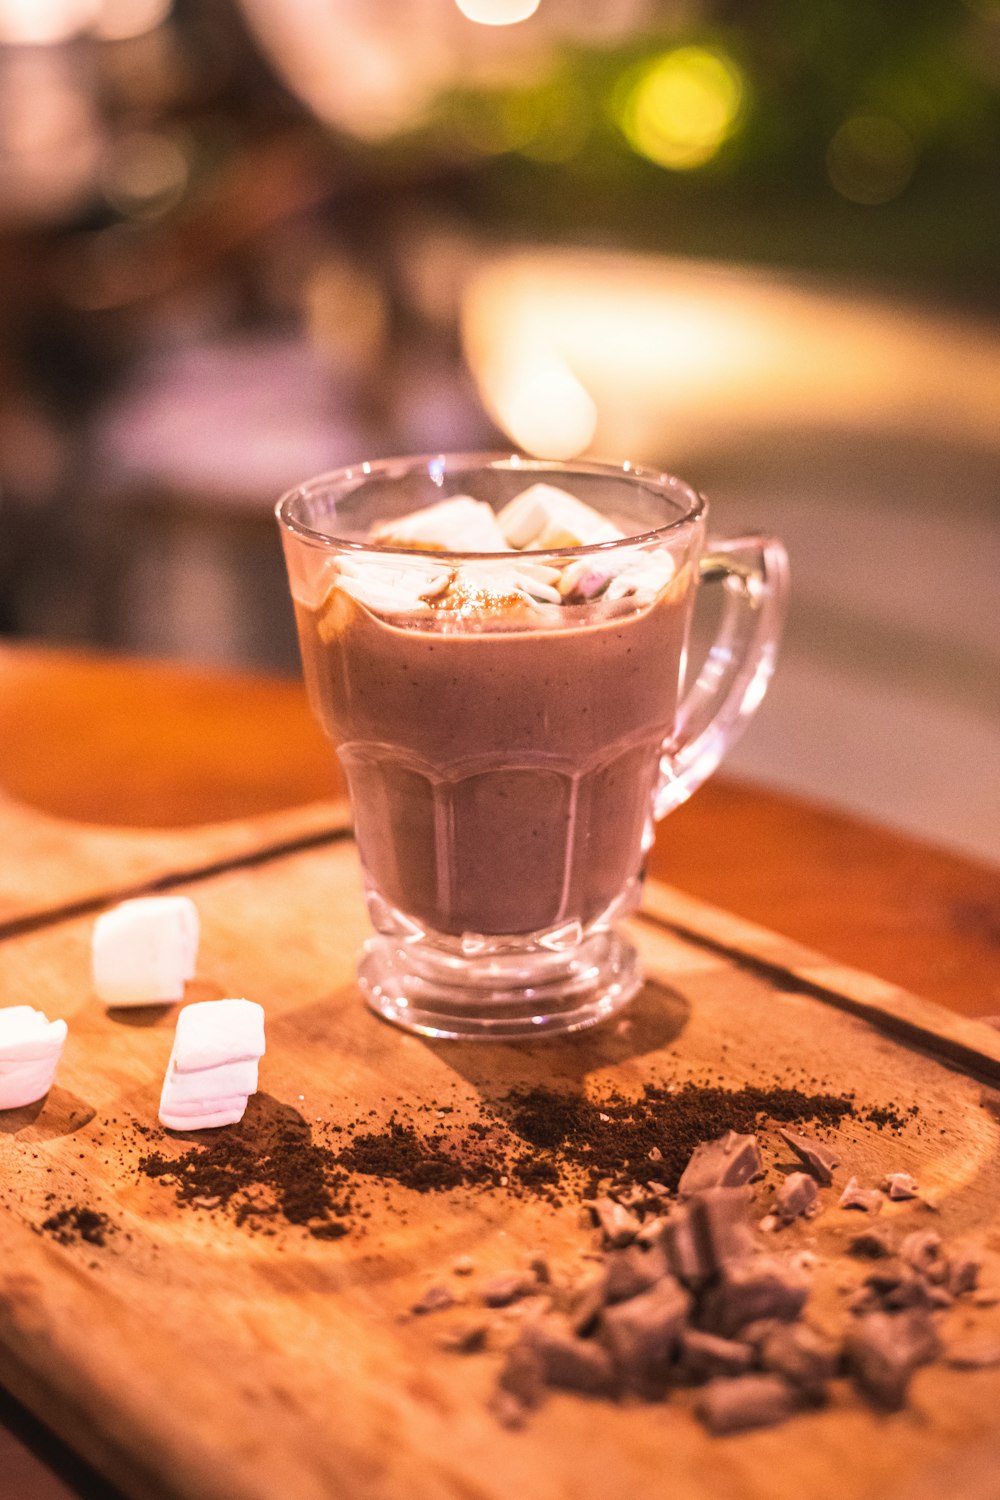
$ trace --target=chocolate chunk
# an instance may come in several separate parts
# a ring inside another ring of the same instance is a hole
[[[507,1306],[525,1296],[529,1295],[538,1289],[536,1278],[529,1273],[505,1273],[495,1277],[483,1284],[480,1290],[482,1300],[486,1306],[497,1308]]]
[[[949,1346],[944,1353],[944,1362],[952,1368],[963,1370],[972,1370],[997,1367],[1000,1363],[1000,1341],[992,1339],[980,1341],[966,1340]]]
[[[636,1236],[636,1242],[649,1248],[660,1244],[663,1239],[668,1220],[665,1215],[658,1215],[645,1221]]]
[[[980,1269],[980,1262],[968,1256],[962,1255],[951,1259],[948,1268],[947,1286],[953,1297],[958,1297],[977,1288]]]
[[[781,1375],[812,1401],[822,1400],[827,1382],[837,1374],[840,1357],[839,1349],[817,1331],[802,1323],[777,1325],[761,1344],[760,1356],[765,1370]]]
[[[445,1330],[439,1334],[436,1341],[439,1347],[448,1351],[462,1354],[479,1352],[485,1347],[489,1331],[487,1323],[470,1323],[465,1325]]]
[[[685,1198],[705,1189],[717,1187],[737,1187],[747,1183],[761,1172],[761,1153],[756,1136],[729,1130],[714,1140],[701,1143],[695,1148],[679,1181],[677,1190],[680,1197]]]
[[[753,1253],[754,1245],[748,1218],[748,1198],[744,1188],[719,1188],[703,1190],[691,1196],[686,1205],[699,1265],[705,1266],[714,1274]]]
[[[542,1399],[545,1371],[542,1359],[538,1352],[531,1344],[519,1339],[508,1351],[498,1377],[498,1389],[512,1397],[526,1408],[532,1408],[538,1405]]]
[[[770,1256],[760,1255],[748,1261],[738,1261],[726,1266],[716,1284],[708,1288],[702,1300],[700,1322],[707,1329],[724,1337],[734,1337],[749,1324],[761,1318],[775,1318],[783,1322],[793,1321],[799,1314],[808,1294],[808,1286],[804,1279],[784,1262]]]
[[[948,1271],[947,1263],[943,1255],[941,1236],[931,1229],[913,1232],[905,1236],[900,1245],[899,1255],[916,1270],[930,1279],[942,1282],[946,1279]]]
[[[829,1186],[832,1182],[834,1169],[839,1165],[840,1159],[831,1149],[806,1137],[781,1128],[779,1134],[822,1185]]]
[[[592,1277],[575,1288],[570,1299],[570,1322],[573,1332],[579,1335],[589,1334],[595,1326],[605,1304],[606,1279],[603,1273]]]
[[[882,1180],[880,1187],[894,1201],[908,1200],[918,1197],[918,1185],[916,1181],[910,1174],[902,1172],[887,1174]]]
[[[646,1290],[668,1273],[669,1267],[665,1251],[660,1246],[647,1251],[633,1245],[619,1251],[610,1252],[605,1262],[604,1299],[608,1304],[624,1301]]]
[[[752,1374],[736,1378],[719,1377],[709,1382],[700,1394],[695,1404],[695,1413],[712,1434],[722,1435],[758,1427],[774,1425],[787,1419],[801,1406],[801,1398],[798,1392],[779,1376],[772,1374]]]
[[[881,1262],[865,1279],[865,1285],[871,1288],[876,1295],[878,1305],[889,1312],[909,1307],[927,1307],[939,1304],[933,1294],[939,1289],[930,1287],[921,1274],[911,1265],[898,1257],[891,1257]]]
[[[605,1310],[600,1321],[599,1337],[610,1353],[621,1378],[629,1385],[641,1385],[648,1376],[663,1373],[675,1353],[681,1328],[687,1317],[691,1304],[690,1296],[673,1276],[667,1275],[647,1291]]]
[[[418,1315],[423,1315],[443,1310],[454,1306],[457,1300],[454,1294],[446,1285],[431,1285],[410,1308],[411,1313]]]
[[[758,1353],[767,1339],[774,1330],[783,1325],[777,1318],[760,1318],[748,1324],[740,1330],[740,1341],[747,1343]]]
[[[847,1210],[856,1210],[874,1214],[881,1211],[883,1204],[883,1196],[878,1190],[860,1188],[856,1178],[852,1177],[845,1187],[838,1202],[838,1206]]]
[[[586,1205],[592,1212],[602,1230],[605,1246],[612,1248],[621,1248],[633,1241],[641,1227],[641,1220],[613,1198],[606,1196],[591,1200],[586,1200]]]
[[[666,1221],[662,1234],[662,1241],[672,1273],[685,1285],[692,1288],[699,1288],[713,1275],[714,1265],[710,1250],[696,1234],[692,1220],[690,1205],[676,1205]]]
[[[848,1246],[850,1253],[859,1257],[873,1259],[891,1257],[894,1252],[890,1241],[884,1232],[874,1229],[866,1229],[852,1238]]]
[[[548,1317],[534,1322],[524,1329],[521,1338],[539,1359],[546,1384],[598,1396],[614,1395],[617,1384],[613,1362],[607,1349],[595,1341],[577,1337],[556,1318]]]
[[[746,1342],[724,1339],[700,1329],[684,1327],[680,1336],[680,1360],[682,1372],[687,1379],[698,1382],[722,1375],[739,1375],[749,1370],[754,1361],[755,1350]]]
[[[857,1386],[869,1399],[888,1410],[898,1410],[903,1406],[911,1377],[918,1366],[936,1357],[940,1347],[939,1338],[930,1316],[925,1310],[915,1309],[908,1312],[893,1314],[877,1311],[862,1317],[848,1333],[845,1345],[847,1363]]]
[[[536,1253],[529,1262],[529,1268],[539,1285],[549,1285],[551,1281],[551,1272],[547,1259]]]
[[[806,1173],[792,1172],[784,1180],[777,1192],[774,1202],[774,1211],[784,1222],[789,1223],[799,1217],[810,1217],[815,1213],[818,1206],[818,1192],[814,1178]]]

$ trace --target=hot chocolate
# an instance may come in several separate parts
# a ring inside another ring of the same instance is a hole
[[[296,602],[306,679],[314,706],[337,751],[351,789],[360,854],[370,886],[393,908],[424,928],[446,935],[518,935],[593,923],[637,877],[647,835],[662,746],[672,733],[692,595],[691,574],[664,550],[636,548],[630,559],[616,547],[614,565],[598,554],[566,559],[566,567],[537,567],[514,551],[459,567],[392,557],[343,563],[318,609]],[[396,535],[395,545],[424,546],[419,520],[412,541]]]

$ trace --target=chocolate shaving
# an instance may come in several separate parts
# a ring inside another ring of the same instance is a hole
[[[752,1374],[736,1378],[720,1377],[710,1381],[700,1394],[694,1408],[696,1415],[713,1435],[723,1435],[765,1426],[772,1426],[787,1419],[801,1404],[801,1398],[794,1388],[779,1376],[771,1374]]]
[[[782,1128],[779,1132],[782,1138],[822,1185],[828,1186],[832,1183],[834,1170],[840,1163],[840,1158],[834,1151],[804,1136],[794,1133]]]
[[[845,1353],[849,1369],[860,1391],[876,1404],[888,1410],[899,1410],[904,1405],[909,1384],[915,1369],[936,1357],[940,1349],[939,1337],[929,1314],[923,1310],[915,1309],[906,1313],[893,1314],[877,1311],[860,1318],[854,1328],[849,1331],[845,1343]]]
[[[812,1217],[818,1209],[818,1193],[815,1180],[812,1176],[802,1172],[791,1172],[783,1181],[776,1194],[774,1202],[774,1211],[783,1222],[789,1223],[800,1217]]]
[[[962,1370],[975,1370],[1000,1366],[1000,1340],[955,1342],[946,1349],[943,1357],[944,1363],[952,1368]]]
[[[886,1175],[882,1180],[881,1189],[894,1201],[901,1201],[913,1199],[919,1196],[917,1182],[910,1174],[903,1172],[897,1172]]]
[[[852,1177],[846,1185],[838,1202],[838,1206],[846,1210],[855,1210],[874,1214],[880,1212],[884,1201],[880,1191],[873,1189],[861,1189],[856,1178]]]
[[[411,1305],[410,1312],[416,1315],[424,1315],[444,1310],[454,1306],[457,1300],[451,1289],[444,1285],[437,1284],[429,1287],[416,1302]]]
[[[761,1153],[756,1135],[739,1133],[729,1130],[712,1141],[704,1142],[696,1147],[678,1183],[677,1190],[679,1197],[684,1198],[702,1190],[717,1187],[737,1187],[749,1182],[761,1173]]]

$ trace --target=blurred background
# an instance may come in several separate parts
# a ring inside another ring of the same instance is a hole
[[[625,458],[674,469],[709,494],[716,531],[776,530],[792,550],[795,587],[786,647],[769,701],[728,764],[733,771],[1000,862],[1000,0],[158,0],[0,0],[0,634],[297,673],[297,651],[271,506],[282,489],[326,467],[394,453],[515,446],[537,455]]]

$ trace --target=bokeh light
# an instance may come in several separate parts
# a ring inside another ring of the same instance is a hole
[[[742,114],[746,92],[742,73],[732,59],[719,50],[694,45],[674,49],[646,63],[625,93],[619,111],[619,124],[634,151],[666,169],[682,171],[699,167],[711,160],[734,131]]]
[[[64,42],[85,30],[99,19],[102,0],[0,0],[0,44],[52,45]]]
[[[537,11],[540,0],[454,0],[458,8],[468,19],[485,25],[500,26],[518,23],[529,18]]]
[[[122,41],[141,36],[155,29],[167,19],[172,9],[172,0],[103,0],[99,17],[93,29],[95,35],[102,41]]]
[[[854,203],[873,206],[888,202],[900,195],[912,179],[916,163],[914,143],[905,130],[893,119],[877,115],[856,115],[846,120],[832,137],[827,154],[827,170],[830,181],[837,192]]]
[[[107,152],[101,171],[102,187],[107,201],[123,215],[140,220],[157,218],[175,206],[183,196],[189,181],[189,161],[183,144],[179,139],[160,131],[132,131],[117,139]]]

